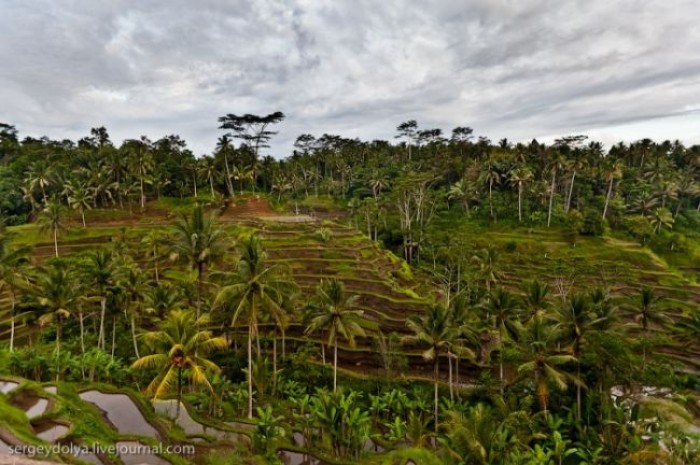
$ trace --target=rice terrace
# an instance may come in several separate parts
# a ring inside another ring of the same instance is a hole
[[[683,0],[671,9],[653,0],[631,12],[610,1],[551,6],[545,11],[533,2],[392,2],[365,7],[342,1],[323,6],[294,1],[188,5],[151,2],[141,5],[34,5],[0,0],[0,45],[7,71],[0,75],[0,464],[188,465],[352,465],[700,465],[700,126],[697,122],[697,53],[700,37]]]

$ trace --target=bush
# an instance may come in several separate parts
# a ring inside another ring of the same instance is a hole
[[[583,218],[583,223],[580,229],[580,234],[586,236],[599,236],[603,235],[605,231],[606,221],[602,218],[602,214],[597,210],[589,208],[584,211]]]

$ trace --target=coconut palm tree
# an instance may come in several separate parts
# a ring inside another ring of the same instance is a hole
[[[207,180],[209,182],[212,200],[215,196],[215,191],[214,182],[218,175],[215,161],[213,157],[208,156],[204,156],[199,160],[198,165],[198,172],[202,174]]]
[[[149,283],[143,272],[133,260],[128,260],[122,266],[120,277],[118,284],[122,289],[125,297],[125,304],[124,313],[129,318],[132,336],[132,342],[136,359],[140,358],[137,336],[136,321],[142,316],[144,305],[144,297],[150,288]]]
[[[341,281],[334,279],[323,279],[317,287],[317,294],[308,307],[309,313],[309,323],[306,329],[307,334],[320,330],[326,332],[326,346],[334,346],[333,377],[333,391],[337,391],[338,336],[342,336],[351,347],[355,347],[355,338],[359,336],[365,338],[366,334],[362,326],[363,311],[357,308],[358,295],[348,296]]]
[[[450,317],[450,311],[440,304],[434,304],[428,308],[425,315],[421,317],[413,316],[407,320],[406,325],[413,334],[402,338],[403,344],[418,344],[424,346],[423,359],[433,361],[434,379],[434,410],[435,430],[437,434],[439,419],[439,358],[441,354],[447,354],[451,347],[458,338],[459,334],[458,329]]]
[[[183,214],[174,226],[174,232],[171,243],[172,250],[171,258],[185,263],[197,272],[197,316],[201,311],[203,280],[205,271],[213,262],[221,257],[226,249],[224,230],[218,226],[212,215],[206,216],[203,211],[203,206],[200,204],[195,207],[190,216]]]
[[[82,220],[83,228],[86,228],[85,211],[92,208],[91,203],[93,197],[90,191],[85,184],[71,181],[67,181],[64,186],[64,193],[69,207],[79,212]]]
[[[168,241],[168,240],[163,231],[154,228],[149,230],[149,232],[143,236],[142,241],[145,251],[145,255],[149,262],[153,263],[154,277],[156,284],[160,284],[159,262],[164,257],[163,250]]]
[[[555,315],[556,327],[562,342],[568,344],[572,355],[578,360],[580,359],[584,345],[587,341],[589,333],[597,329],[603,321],[604,317],[597,316],[590,302],[586,296],[579,294],[572,294],[558,307]],[[581,405],[582,401],[581,394],[582,385],[580,383],[576,385],[577,391],[577,413],[579,420],[581,417]],[[581,375],[580,370],[580,364],[577,364],[577,376],[580,380]]]
[[[604,208],[602,214],[602,218],[605,219],[607,214],[610,201],[612,197],[614,183],[616,179],[622,178],[623,174],[623,161],[608,156],[602,166],[602,173],[608,182],[608,186]]]
[[[551,304],[548,299],[550,289],[549,285],[536,279],[529,281],[524,281],[522,285],[522,290],[524,294],[523,299],[523,306],[527,313],[528,319],[538,316],[542,316],[547,311]]]
[[[486,314],[486,320],[490,322],[498,337],[499,365],[499,375],[501,394],[503,393],[505,387],[504,368],[504,352],[507,340],[516,340],[520,331],[519,315],[521,311],[520,303],[513,294],[502,288],[498,288],[491,293],[489,298],[484,307]]]
[[[642,348],[643,362],[643,366],[646,366],[646,345],[652,324],[660,325],[669,321],[668,317],[658,305],[661,300],[661,297],[655,295],[653,289],[648,287],[643,287],[639,294],[637,303],[630,304],[625,307],[626,312],[634,321],[642,332],[644,337],[644,343]]]
[[[255,338],[258,357],[261,351],[260,347],[258,325],[261,316],[260,312],[264,311],[280,324],[284,312],[281,307],[284,297],[295,291],[295,285],[280,267],[268,265],[266,261],[267,256],[261,240],[251,235],[242,244],[241,254],[235,273],[228,273],[224,275],[225,283],[219,291],[212,307],[232,310],[231,327],[235,326],[241,319],[245,319],[248,327],[247,351],[248,355],[248,416],[252,419],[253,411],[253,394],[252,345]]]
[[[56,323],[56,353],[60,354],[61,335],[63,321],[73,315],[79,305],[82,292],[80,282],[74,272],[65,264],[61,262],[54,262],[47,266],[39,269],[33,288],[32,293],[43,313],[38,322],[43,326],[50,323]]]
[[[578,378],[561,370],[561,366],[576,363],[577,359],[572,354],[563,353],[557,349],[559,334],[556,327],[542,317],[534,317],[521,333],[521,347],[523,355],[523,363],[519,365],[518,372],[522,375],[528,374],[532,377],[540,407],[546,418],[548,414],[548,402],[552,386],[560,390],[565,390],[570,382],[582,384]]]
[[[32,193],[37,187],[41,190],[43,204],[47,204],[48,198],[46,190],[53,182],[55,174],[52,165],[46,160],[38,160],[30,165],[27,175],[27,181]]]
[[[38,222],[41,232],[50,231],[53,238],[55,253],[55,257],[59,257],[58,244],[58,238],[60,231],[65,229],[64,221],[65,209],[63,205],[55,197],[47,202],[39,217]]]
[[[12,243],[12,236],[8,233],[0,233],[0,291],[6,288],[9,294],[10,302],[11,327],[10,334],[9,351],[14,351],[14,338],[15,340],[17,291],[27,287],[27,280],[25,272],[25,268],[29,261],[29,248],[26,246],[17,246]]]
[[[135,361],[132,366],[133,369],[158,369],[158,374],[146,389],[146,393],[160,399],[172,390],[173,384],[176,384],[177,400],[177,416],[179,416],[183,384],[183,375],[187,375],[192,384],[202,386],[214,393],[208,377],[220,372],[220,368],[206,357],[215,351],[225,349],[228,345],[223,337],[214,337],[210,331],[199,329],[207,326],[210,321],[208,315],[196,316],[195,312],[188,310],[172,310],[161,323],[158,330],[141,334],[144,345],[153,353],[144,356]]]
[[[525,183],[530,181],[533,177],[532,171],[526,166],[517,166],[509,172],[509,180],[511,184],[517,186],[518,194],[518,214],[519,222],[522,222],[522,201],[523,187]]]
[[[650,218],[651,225],[656,233],[659,234],[663,226],[667,227],[669,229],[673,227],[674,219],[672,213],[667,209],[662,207],[654,209]]]
[[[468,218],[470,215],[470,201],[478,199],[478,190],[475,184],[465,177],[451,186],[447,194],[448,200],[456,200],[460,202]]]
[[[106,316],[108,299],[115,289],[116,284],[118,277],[118,272],[116,264],[116,260],[113,251],[106,249],[99,249],[90,254],[83,270],[83,274],[86,282],[90,284],[92,295],[96,297],[100,303],[100,310],[99,327],[97,347],[103,350],[106,348],[106,341],[105,320]]]
[[[487,291],[487,295],[491,293],[492,285],[496,284],[502,277],[502,273],[498,265],[498,255],[497,250],[493,247],[490,246],[480,250],[472,257],[472,261],[477,265],[481,279],[483,279]]]
[[[142,211],[145,210],[146,199],[145,190],[145,186],[149,173],[153,170],[154,164],[151,141],[146,137],[142,135],[141,139],[133,139],[125,141],[124,146],[128,152],[130,159],[131,170],[138,179],[140,196],[140,206]]]

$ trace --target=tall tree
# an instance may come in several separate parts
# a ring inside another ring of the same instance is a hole
[[[17,291],[25,287],[26,289],[27,280],[25,268],[29,261],[29,248],[25,246],[17,246],[12,243],[12,235],[8,233],[4,233],[0,232],[0,293],[3,289],[7,289],[10,300],[11,330],[10,335],[9,349],[11,353],[14,349],[15,332],[17,313],[16,314]]]
[[[268,265],[262,241],[254,236],[250,236],[242,244],[236,271],[225,276],[226,281],[216,296],[213,307],[232,310],[231,324],[233,328],[239,320],[245,319],[248,327],[247,349],[248,363],[248,416],[252,419],[253,411],[253,386],[252,347],[254,338],[257,344],[257,352],[260,356],[260,350],[258,324],[261,317],[260,312],[265,311],[272,315],[283,313],[280,306],[285,296],[292,292],[295,286],[284,272],[279,267]]]
[[[152,150],[153,148],[152,143],[147,137],[143,136],[139,139],[126,140],[124,144],[131,158],[131,168],[138,179],[140,195],[140,206],[142,211],[145,210],[146,201],[145,186],[148,177],[154,167]]]
[[[56,197],[47,202],[38,219],[38,223],[42,232],[48,231],[51,233],[54,243],[55,257],[59,257],[58,242],[58,237],[60,232],[65,229],[64,220],[65,212],[65,208]]]
[[[355,336],[366,337],[365,331],[362,326],[363,311],[357,308],[358,295],[349,296],[346,293],[342,282],[336,279],[325,279],[320,282],[315,297],[309,305],[309,312],[310,320],[306,330],[306,334],[321,330],[326,331],[326,346],[334,346],[334,360],[333,391],[337,391],[338,336],[342,336],[351,347],[355,347]]]
[[[197,317],[199,317],[201,310],[204,273],[211,263],[220,258],[226,249],[225,241],[226,241],[224,230],[217,225],[212,215],[205,215],[202,207],[199,203],[193,210],[190,216],[183,214],[175,224],[172,240],[172,251],[171,258],[186,263],[197,272]]]
[[[434,412],[435,430],[437,434],[439,419],[439,358],[441,354],[447,354],[451,345],[458,339],[459,334],[456,326],[450,317],[450,313],[447,308],[438,304],[430,306],[422,317],[413,316],[407,320],[406,325],[413,334],[403,338],[402,342],[408,344],[417,344],[426,347],[422,355],[424,359],[433,362],[434,380]]]
[[[521,344],[523,355],[523,361],[518,368],[519,374],[530,374],[533,378],[536,394],[545,417],[548,417],[548,405],[551,386],[564,391],[570,382],[580,384],[581,380],[561,369],[564,365],[576,363],[577,359],[571,354],[563,353],[557,349],[559,335],[555,326],[542,317],[535,317],[527,325],[521,336]]]
[[[172,310],[161,324],[158,330],[142,334],[145,345],[154,353],[140,358],[133,363],[132,368],[137,369],[158,370],[158,374],[148,386],[146,392],[156,398],[161,398],[170,391],[176,383],[177,403],[177,417],[179,417],[184,375],[188,376],[192,384],[205,387],[214,395],[209,378],[220,372],[220,368],[206,357],[217,350],[224,350],[228,345],[223,337],[214,337],[209,330],[199,329],[207,326],[210,321],[208,315],[196,316],[194,312],[186,310]]]

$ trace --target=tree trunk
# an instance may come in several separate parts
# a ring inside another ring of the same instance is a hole
[[[81,207],[81,215],[83,228],[86,229],[85,211]]]
[[[231,182],[231,178],[227,154],[225,149],[224,152],[225,169],[226,173],[226,184],[229,195],[232,199],[235,195],[233,187]]]
[[[251,419],[253,418],[253,391],[252,368],[252,350],[253,326],[251,325],[249,329],[249,333],[247,346],[248,364],[248,418]]]
[[[518,212],[519,222],[522,222],[522,182],[518,182]]]
[[[111,351],[111,358],[113,362],[114,360],[115,349],[116,343],[115,345],[116,339],[116,316],[113,316],[112,338]]]
[[[570,209],[570,206],[573,192],[576,174],[576,170],[574,170],[572,176],[568,194],[566,202],[565,211],[568,213]]]
[[[14,290],[11,289],[10,293],[11,303],[11,329],[10,340],[9,351],[13,353],[14,347],[15,331],[16,317],[15,312],[16,306],[15,301]]]
[[[197,183],[196,176],[193,172],[193,190],[194,196],[196,199],[198,195],[197,190]]]
[[[453,377],[452,364],[452,358],[450,353],[448,353],[448,362],[449,379],[448,381],[449,385],[450,401],[454,401]]]
[[[338,347],[337,336],[335,341],[334,348],[334,366],[333,387],[333,392],[336,392],[337,388],[337,361]]]
[[[106,297],[102,296],[100,300],[101,309],[100,318],[100,322],[98,338],[98,349],[105,350],[105,323],[104,325],[106,314]]]
[[[277,383],[277,341],[276,334],[273,334],[273,395],[276,395]]]
[[[493,182],[490,178],[489,183],[489,197],[490,215],[492,220],[494,219],[494,215],[492,199],[492,188]]]
[[[155,245],[154,244],[153,251],[154,267],[156,284],[160,285],[159,276],[158,257],[157,246]]]
[[[178,366],[178,374],[177,395],[176,418],[177,419],[179,419],[180,415],[180,411],[182,399],[182,368]]]
[[[131,320],[131,329],[133,345],[135,353],[136,359],[139,359],[140,357],[137,340],[136,333],[135,317],[132,311]]]
[[[55,251],[55,257],[59,257],[58,246],[57,237],[58,229],[59,228],[55,227],[53,229],[53,235]]]
[[[435,354],[434,369],[434,410],[435,432],[437,435],[438,429],[438,420],[439,398],[439,385],[438,387],[439,379],[439,357],[437,353]]]
[[[611,176],[609,183],[608,191],[606,196],[606,200],[604,206],[603,215],[602,213],[602,218],[605,219],[606,217],[607,212],[610,200],[612,195],[613,183],[614,178]]]
[[[210,186],[211,191],[211,195],[212,199],[214,198],[215,194],[214,186],[213,181],[213,177],[211,176],[209,176]]]
[[[144,211],[145,209],[145,198],[144,185],[143,174],[141,174],[140,179],[140,202],[141,210]]]
[[[547,227],[550,227],[553,205],[553,200],[555,192],[556,174],[556,168],[553,168],[552,172],[551,189],[549,204],[548,214]]]
[[[326,363],[325,349],[325,345],[322,341],[321,344],[321,346],[322,362],[324,366]]]
[[[196,317],[199,321],[201,310],[202,283],[203,268],[204,266],[203,262],[198,262],[197,267],[198,274],[197,283],[197,298]]]

